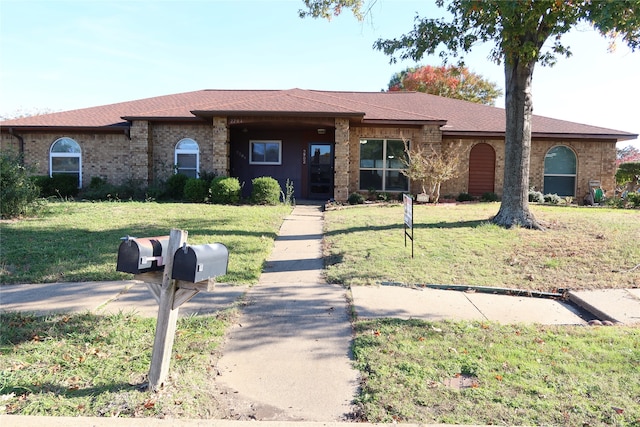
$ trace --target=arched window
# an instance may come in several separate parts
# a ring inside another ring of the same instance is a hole
[[[182,174],[196,179],[199,175],[199,146],[195,140],[188,138],[184,138],[177,143],[175,150],[175,157],[176,173]]]
[[[63,137],[56,140],[52,145],[50,149],[49,162],[50,177],[57,174],[70,174],[76,176],[78,181],[78,188],[82,188],[82,158],[80,145],[72,139],[67,137]]]
[[[575,196],[576,186],[576,181],[577,161],[575,153],[569,147],[563,146],[557,146],[550,149],[545,156],[544,167],[544,194],[556,194],[563,197],[570,196]]]

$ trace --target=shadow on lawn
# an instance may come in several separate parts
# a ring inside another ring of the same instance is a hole
[[[435,223],[414,223],[414,229],[448,229],[467,228],[471,229],[476,228],[484,224],[489,224],[489,220],[483,219],[484,220],[462,221],[458,221],[450,222],[442,221]],[[404,226],[401,222],[400,224],[372,225],[368,225],[348,228],[325,232],[325,236],[330,236],[341,235],[351,233],[377,231],[402,230]]]

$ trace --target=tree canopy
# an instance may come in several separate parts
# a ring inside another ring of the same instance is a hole
[[[491,60],[504,65],[505,77],[505,113],[506,117],[505,140],[504,181],[501,207],[492,222],[505,227],[520,226],[530,228],[541,228],[529,209],[528,201],[529,179],[529,163],[531,148],[531,129],[533,106],[531,89],[535,64],[553,65],[559,56],[571,56],[570,48],[562,43],[562,36],[580,23],[587,23],[604,35],[624,42],[633,50],[640,48],[640,0],[524,0],[516,1],[494,0],[448,0],[436,0],[436,6],[447,9],[448,16],[439,18],[416,16],[413,30],[398,38],[376,41],[373,47],[391,56],[392,63],[398,57],[419,61],[426,55],[438,55],[444,60],[463,57],[478,43],[492,43]],[[326,17],[340,13],[343,8],[350,8],[356,17],[362,18],[366,6],[363,0],[303,0],[309,11],[301,12],[301,16]]]
[[[632,145],[629,145],[625,147],[617,150],[617,164],[618,166],[625,163],[632,163],[630,162],[640,163],[640,150]]]
[[[472,72],[467,67],[452,65],[435,66],[426,65],[417,67],[410,67],[393,75],[388,85],[388,91],[415,91],[488,105],[494,105],[497,98],[503,94],[497,86],[480,75]]]

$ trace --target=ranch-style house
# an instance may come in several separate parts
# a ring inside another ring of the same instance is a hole
[[[502,194],[503,182],[505,113],[504,109],[416,92],[346,92],[291,89],[287,90],[201,90],[76,110],[9,120],[0,123],[1,149],[10,148],[23,154],[26,164],[37,166],[37,173],[44,175],[67,173],[77,175],[80,187],[86,187],[93,177],[100,177],[115,185],[130,181],[146,185],[165,179],[173,172],[195,177],[204,172],[240,178],[245,196],[251,192],[251,179],[271,175],[284,187],[287,180],[293,182],[295,198],[345,201],[352,192],[420,193],[420,185],[402,175],[404,144],[432,144],[435,150],[446,150],[448,145],[461,141],[465,149],[458,178],[443,183],[442,194],[468,193],[477,196],[487,193]],[[530,185],[538,191],[573,197],[580,201],[590,189],[590,183],[598,182],[605,191],[613,191],[615,183],[616,142],[637,138],[636,134],[536,116],[533,120],[530,165]]]

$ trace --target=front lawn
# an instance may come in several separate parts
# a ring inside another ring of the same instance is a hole
[[[129,278],[134,276],[115,271],[118,249],[122,237],[129,235],[136,237],[151,237],[168,235],[172,227],[188,231],[188,242],[192,244],[223,243],[229,250],[228,274],[219,278],[220,282],[249,284],[256,283],[261,273],[264,260],[268,255],[284,218],[292,209],[288,206],[233,206],[171,203],[113,202],[89,203],[62,202],[48,204],[45,213],[37,217],[14,221],[1,221],[0,228],[2,247],[0,258],[0,284],[117,280]]]
[[[524,229],[507,230],[489,223],[488,219],[498,212],[499,203],[415,205],[413,217],[415,258],[411,258],[411,240],[405,245],[403,226],[403,207],[399,205],[375,206],[360,206],[325,212],[325,255],[328,263],[326,276],[330,282],[348,285],[376,284],[382,282],[399,282],[407,284],[433,284],[486,286],[545,291],[560,289],[624,288],[640,286],[640,268],[635,268],[640,262],[640,210],[563,207],[532,205],[532,211],[547,229],[543,232]]]

